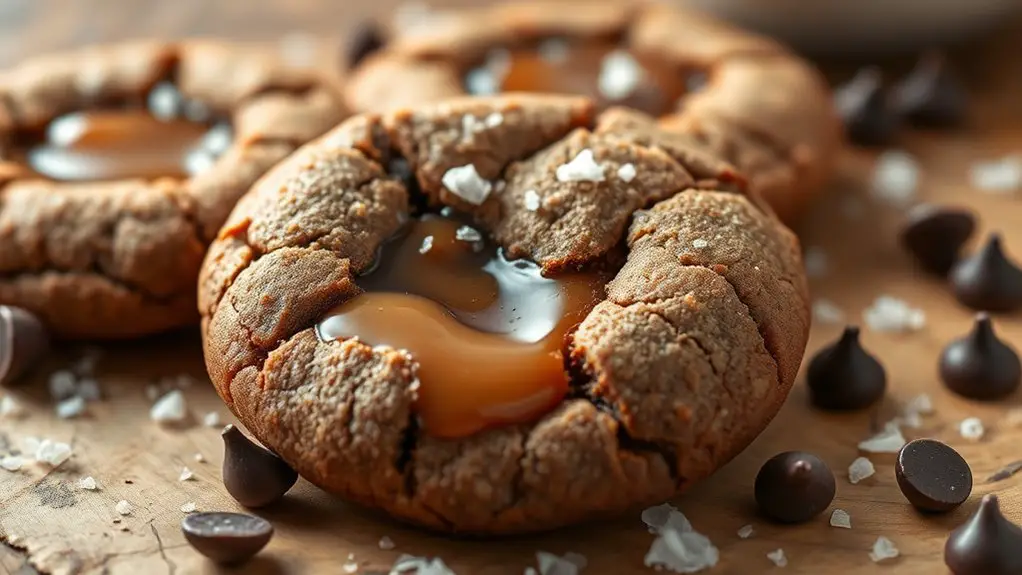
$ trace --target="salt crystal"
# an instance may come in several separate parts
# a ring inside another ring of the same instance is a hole
[[[406,555],[401,555],[394,564],[391,569],[391,573],[403,574],[406,573],[414,573],[417,575],[455,575],[440,558],[435,558],[431,559]]]
[[[50,375],[48,382],[49,391],[52,398],[58,400],[63,400],[75,394],[76,390],[76,380],[75,376],[71,371],[65,370],[60,370]]]
[[[23,452],[34,455],[38,449],[41,444],[41,440],[39,438],[32,436],[26,436],[22,438]]]
[[[217,159],[216,155],[201,147],[196,147],[188,152],[185,156],[184,161],[185,171],[189,174],[194,176],[208,171],[213,168],[216,164]]]
[[[38,445],[35,451],[34,456],[35,460],[49,465],[53,467],[58,467],[68,459],[72,455],[72,450],[69,444],[61,442],[57,442],[47,439],[43,439]]]
[[[738,529],[737,534],[739,538],[743,539],[747,539],[754,534],[754,527],[750,524],[742,527]]]
[[[10,472],[14,472],[20,470],[24,462],[22,457],[14,455],[4,455],[0,460],[0,468]]]
[[[896,453],[905,445],[906,441],[900,430],[895,426],[889,426],[876,435],[859,443],[858,448],[863,451],[874,453]]]
[[[974,163],[970,169],[970,181],[972,186],[982,191],[998,194],[1010,194],[1022,188],[1022,158],[1012,155],[990,161]]]
[[[344,573],[351,574],[357,573],[359,567],[358,563],[349,557],[349,559],[342,565],[342,569]]]
[[[473,164],[466,165],[449,169],[442,178],[442,182],[445,187],[460,198],[474,205],[481,205],[492,191],[492,184],[481,177]]]
[[[115,508],[116,512],[120,515],[125,516],[131,514],[133,510],[133,506],[129,502],[125,500],[121,500],[116,503]]]
[[[194,472],[187,467],[183,467],[183,468],[179,475],[179,481],[182,482],[192,480],[194,479]]]
[[[917,190],[920,170],[918,164],[912,156],[904,152],[892,150],[883,153],[878,159],[873,174],[872,190],[874,197],[897,207],[905,207],[909,205],[915,196]]]
[[[102,396],[101,389],[98,382],[92,378],[85,378],[78,381],[77,395],[86,401],[92,402],[100,400]]]
[[[197,462],[202,463],[206,461],[205,457],[200,453],[196,453],[194,456],[194,460]]]
[[[845,315],[844,311],[831,301],[823,298],[816,298],[812,304],[812,312],[814,321],[824,324],[829,324],[833,325],[845,323]]]
[[[463,241],[473,243],[482,241],[483,237],[481,233],[471,226],[463,225],[456,230],[455,238],[459,241]]]
[[[23,406],[13,397],[9,395],[0,396],[0,418],[7,418],[14,419],[24,417],[27,413]]]
[[[550,38],[541,42],[537,47],[537,51],[541,59],[548,63],[555,64],[562,64],[566,62],[568,58],[570,49],[570,45],[568,41],[562,38]]]
[[[772,562],[778,567],[785,567],[788,562],[783,549],[779,548],[775,550],[767,553],[767,558]]]
[[[203,418],[203,424],[207,427],[216,428],[221,427],[221,419],[219,413],[215,411],[212,411],[205,414]]]
[[[181,511],[186,514],[195,512],[198,508],[194,502],[187,502],[180,507]]]
[[[875,467],[869,459],[865,457],[858,457],[850,464],[848,471],[848,476],[850,484],[855,484],[875,474]]]
[[[575,181],[598,182],[603,182],[605,178],[602,167],[595,160],[592,150],[587,148],[582,150],[569,162],[558,166],[556,170],[556,177],[559,182],[571,182]]]
[[[710,244],[707,240],[700,238],[696,238],[698,239],[693,240],[692,244],[693,248],[700,249],[706,248]]]
[[[652,567],[682,573],[694,573],[715,566],[719,559],[719,551],[710,541],[707,537],[694,531],[682,532],[672,528],[668,528],[663,530],[653,542],[650,549],[644,558],[644,564],[648,567]]]
[[[524,205],[527,210],[532,211],[537,211],[540,206],[540,198],[538,194],[535,190],[530,189],[525,191],[524,196]]]
[[[979,440],[985,435],[985,430],[982,422],[979,418],[971,417],[962,421],[959,425],[959,430],[960,434],[963,438],[975,441]]]
[[[845,511],[841,509],[835,509],[832,514],[830,520],[830,526],[851,529],[850,515]]]
[[[618,178],[627,183],[629,183],[633,181],[637,174],[637,171],[633,163],[626,163],[619,168],[617,172]]]
[[[501,79],[491,70],[486,67],[480,67],[470,70],[465,77],[465,85],[468,93],[477,96],[492,95],[500,92]]]
[[[819,278],[826,275],[828,268],[828,260],[827,255],[821,246],[809,246],[805,251],[803,258],[805,270],[808,277],[813,278]]]
[[[490,128],[494,128],[498,127],[502,125],[504,121],[504,117],[502,113],[498,112],[493,112],[486,117],[483,122],[486,127]]]
[[[418,250],[420,254],[426,254],[432,249],[433,245],[434,239],[432,235],[427,235],[423,240]]]
[[[77,483],[78,488],[83,490],[94,491],[98,489],[98,485],[96,480],[91,476],[87,476],[79,479]]]
[[[606,55],[602,61],[598,81],[598,89],[601,95],[612,101],[621,100],[631,95],[643,80],[644,70],[636,59],[630,54],[623,50],[615,50]]]
[[[393,540],[386,536],[384,536],[379,539],[378,546],[381,550],[393,550],[396,546]]]
[[[77,417],[85,412],[86,406],[85,400],[79,396],[73,396],[58,403],[55,408],[57,417],[61,419],[68,419]]]
[[[870,558],[873,562],[880,562],[887,559],[895,558],[899,556],[899,551],[893,543],[892,541],[880,535],[874,544],[872,550],[869,554]]]
[[[649,529],[650,533],[658,533],[667,528],[672,528],[678,531],[685,532],[694,530],[685,516],[670,504],[665,503],[660,505],[655,506],[644,509],[641,513],[641,520],[646,524]]]
[[[173,390],[163,396],[155,402],[150,411],[150,417],[152,421],[160,423],[182,422],[187,416],[187,410],[184,395],[178,390]]]
[[[905,332],[916,331],[924,327],[926,321],[925,314],[922,310],[913,308],[903,301],[890,296],[883,295],[877,298],[870,307],[863,312],[863,319],[867,326],[874,331],[881,332]]]
[[[165,121],[174,119],[179,113],[182,100],[183,99],[181,94],[174,84],[165,81],[158,84],[150,90],[147,100],[147,108],[149,113],[158,120]]]
[[[233,142],[233,132],[230,126],[224,123],[221,123],[214,126],[207,131],[203,137],[200,144],[205,151],[215,156],[219,156],[228,150]]]
[[[541,551],[536,553],[539,575],[578,575],[580,568],[577,564],[566,559],[551,553]]]
[[[914,397],[908,401],[905,407],[905,411],[926,415],[934,413],[934,408],[931,397],[925,392]]]

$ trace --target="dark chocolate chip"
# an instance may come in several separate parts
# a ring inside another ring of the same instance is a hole
[[[222,433],[225,449],[222,473],[224,484],[228,491],[239,503],[250,508],[256,508],[268,505],[280,499],[296,483],[298,475],[288,464],[271,452],[253,442],[233,425],[227,425]]]
[[[819,351],[813,358],[808,367],[806,379],[812,404],[819,408],[836,411],[861,409],[873,404],[883,396],[886,386],[886,375],[883,367],[876,358],[863,349],[859,340],[859,327],[848,326],[839,340]]]
[[[353,69],[369,56],[384,47],[386,43],[386,39],[383,31],[375,21],[365,21],[356,29],[348,46],[347,55],[347,63],[348,69]]]
[[[836,485],[832,472],[822,460],[810,453],[791,451],[778,454],[764,463],[755,480],[755,498],[763,514],[773,520],[786,523],[799,523],[807,521],[822,512],[829,506],[835,495]]]
[[[38,317],[21,308],[4,305],[0,305],[0,385],[7,385],[15,382],[38,365],[39,361],[50,349],[50,340],[48,331]]]
[[[1022,364],[1015,350],[999,338],[994,331],[990,317],[984,312],[976,315],[974,327],[970,333],[949,343],[944,349],[940,358],[939,369],[942,380],[947,387],[958,394],[972,399],[989,400],[1002,398],[1014,392],[1022,382]]]
[[[959,302],[977,311],[1010,312],[1022,307],[1022,270],[1006,256],[1002,247],[1000,235],[993,233],[980,251],[961,261],[953,268],[950,278],[952,288]]]
[[[945,278],[958,260],[961,249],[974,233],[976,226],[976,217],[971,211],[960,208],[939,206],[928,204],[920,204],[909,211],[900,234],[901,244],[916,260],[925,271]]]
[[[968,102],[968,98],[964,87],[949,68],[943,55],[935,52],[924,55],[910,74],[903,79],[895,89],[893,94],[896,111],[911,124],[920,127],[949,127],[961,124],[965,117]]]
[[[265,547],[273,536],[274,528],[267,520],[247,514],[227,512],[201,512],[187,515],[181,522],[181,529],[186,539],[195,550],[218,563],[228,565],[241,563],[249,559]]]
[[[904,445],[898,454],[895,469],[897,481],[902,492],[908,501],[919,510],[930,512],[947,512],[957,507],[967,500],[972,491],[973,479],[970,467],[961,455],[948,445],[932,439],[916,439]]]
[[[890,106],[887,95],[883,89],[881,72],[877,68],[869,67],[861,70],[847,83],[836,88],[834,97],[836,109],[843,120],[847,137],[852,143],[863,146],[882,146],[891,142],[899,126],[899,119]]]
[[[1016,460],[1004,466],[989,476],[986,480],[987,483],[993,483],[1005,480],[1013,476],[1022,470],[1022,460]]]
[[[952,531],[944,547],[944,557],[946,565],[954,575],[1017,575],[1022,573],[1022,529],[1004,517],[999,508],[997,496],[992,494],[984,496],[976,512],[964,523]]]

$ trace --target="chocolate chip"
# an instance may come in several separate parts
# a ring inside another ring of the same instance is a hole
[[[50,349],[50,340],[48,331],[39,318],[24,309],[0,304],[0,386],[14,383],[37,365],[39,361]]]
[[[836,108],[844,123],[847,136],[851,142],[863,146],[882,146],[888,144],[893,138],[899,125],[899,118],[892,110],[882,84],[882,77],[879,69],[872,67],[861,69],[848,83],[836,88],[834,98]]]
[[[972,399],[989,400],[1001,398],[1013,393],[1019,386],[1022,381],[1022,364],[1016,351],[997,337],[988,314],[981,313],[976,315],[976,320],[972,331],[964,337],[954,340],[944,348],[939,361],[941,379],[948,388],[958,394]]]
[[[951,127],[959,124],[964,120],[968,99],[965,89],[949,68],[944,57],[938,53],[929,53],[922,57],[915,68],[894,90],[894,101],[897,112],[911,124],[920,127]]]
[[[186,539],[195,550],[218,563],[227,565],[241,563],[249,559],[265,547],[273,536],[274,530],[272,525],[264,519],[247,514],[227,512],[201,512],[187,515],[181,522],[181,529]]]
[[[944,559],[946,565],[954,575],[1016,575],[1022,572],[1022,555],[1019,551],[1022,546],[1022,529],[1005,518],[1000,511],[996,495],[989,494],[984,496],[976,512],[964,523],[952,531],[944,547]]]
[[[838,341],[820,350],[813,358],[808,367],[806,379],[812,404],[822,409],[839,411],[862,409],[874,403],[883,396],[886,386],[886,375],[883,367],[876,358],[863,349],[859,340],[859,327],[848,326]]]
[[[755,497],[760,509],[768,518],[785,523],[802,523],[814,517],[826,509],[834,498],[836,487],[834,476],[826,464],[815,455],[803,452],[791,451],[778,454],[764,463],[755,480]]]
[[[1000,234],[991,234],[985,246],[977,253],[959,262],[951,272],[951,285],[957,299],[963,304],[978,311],[1009,312],[1022,307],[1022,270],[1006,256],[1002,247]]]
[[[227,425],[222,433],[225,447],[225,453],[222,470],[223,482],[228,491],[238,502],[247,507],[256,508],[268,505],[280,499],[296,483],[298,475],[288,464],[271,452],[255,444],[233,425]]]
[[[354,33],[348,46],[347,57],[347,65],[349,70],[354,68],[362,62],[367,57],[384,47],[386,43],[386,39],[383,31],[377,23],[373,21],[364,21],[359,26]]]
[[[961,455],[948,445],[932,439],[916,439],[904,445],[898,454],[895,469],[897,481],[903,494],[910,503],[921,511],[934,512],[947,512],[957,507],[967,500],[972,490],[973,478],[970,467]]]
[[[900,234],[901,245],[914,257],[925,271],[945,278],[958,260],[961,249],[974,233],[976,226],[976,216],[970,211],[962,208],[946,207],[928,204],[919,204],[909,211]]]

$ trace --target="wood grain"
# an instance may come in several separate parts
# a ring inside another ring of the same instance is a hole
[[[969,329],[971,313],[956,304],[943,284],[920,276],[894,242],[899,212],[868,197],[872,155],[849,151],[843,158],[841,176],[801,232],[805,244],[822,249],[829,261],[827,274],[812,281],[813,295],[833,300],[857,323],[862,310],[881,293],[894,295],[926,310],[929,325],[918,334],[894,335],[865,332],[863,341],[887,366],[891,389],[879,411],[836,416],[809,410],[802,380],[773,424],[747,451],[713,477],[674,502],[721,550],[721,563],[712,573],[753,573],[774,570],[765,553],[783,547],[789,558],[788,573],[943,573],[941,550],[948,531],[966,517],[983,493],[997,492],[1007,515],[1022,523],[1022,475],[989,485],[981,481],[1007,462],[1022,458],[1015,431],[1006,421],[1008,410],[1022,406],[1022,395],[997,404],[978,404],[948,394],[937,381],[936,357],[944,343]],[[218,571],[186,545],[179,531],[180,505],[194,501],[200,510],[237,508],[220,484],[221,447],[217,431],[197,422],[210,409],[227,415],[205,380],[196,333],[191,332],[106,348],[97,370],[108,399],[93,406],[87,418],[57,421],[45,388],[46,373],[66,365],[79,350],[67,349],[48,363],[34,382],[11,393],[31,408],[25,420],[0,420],[0,445],[34,434],[73,443],[73,459],[53,472],[32,465],[17,473],[0,472],[0,540],[0,573],[31,573],[35,568],[53,573],[210,573]],[[399,553],[441,556],[458,574],[519,574],[539,550],[583,553],[590,562],[585,574],[649,574],[642,561],[652,539],[635,516],[534,537],[497,541],[465,541],[430,535],[346,505],[302,482],[278,505],[263,512],[278,528],[276,539],[244,573],[338,573],[351,553],[363,572],[387,569]],[[42,51],[140,36],[224,35],[269,41],[294,32],[341,37],[361,18],[384,13],[395,5],[392,0],[236,0],[213,2],[198,0],[8,0],[0,4],[0,65]],[[920,198],[972,205],[982,216],[982,229],[1001,229],[1009,250],[1022,257],[1022,197],[986,195],[968,187],[969,164],[1022,149],[1022,78],[1015,61],[1022,43],[1017,29],[961,52],[976,99],[969,128],[952,134],[911,133],[898,144],[916,155],[925,169]],[[977,480],[972,500],[948,516],[921,516],[910,508],[896,487],[890,456],[873,457],[878,475],[855,486],[846,481],[846,466],[857,456],[856,443],[870,435],[871,423],[895,416],[899,403],[921,392],[931,393],[938,411],[909,435],[937,437],[958,448],[972,466]],[[803,448],[820,454],[838,475],[838,494],[833,506],[851,513],[852,530],[829,528],[828,513],[803,526],[774,526],[755,516],[750,489],[759,464],[778,451]],[[186,372],[201,382],[184,390],[196,421],[183,429],[163,429],[149,421],[145,386],[159,377]],[[902,551],[902,557],[882,566],[873,565],[867,554],[878,535],[889,536]],[[966,442],[957,434],[957,423],[967,416],[982,417],[989,434],[980,442]],[[999,333],[1022,348],[1022,316],[997,318]],[[811,352],[835,338],[841,326],[817,325],[812,332]],[[77,491],[75,481],[85,475],[93,475],[103,488],[96,492]],[[134,504],[135,512],[119,521],[114,506],[122,498]],[[750,522],[756,529],[752,539],[739,540],[735,530]],[[183,465],[195,470],[196,481],[178,482]],[[380,550],[377,543],[384,535],[396,541],[396,550]],[[203,453],[207,463],[194,462],[194,453]]]

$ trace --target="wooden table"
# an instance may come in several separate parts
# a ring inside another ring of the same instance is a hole
[[[862,310],[881,293],[897,296],[927,311],[927,327],[916,334],[894,335],[865,332],[863,341],[887,366],[891,389],[879,411],[836,416],[810,410],[801,379],[779,417],[751,447],[716,475],[674,502],[721,550],[721,563],[712,573],[752,573],[775,570],[765,553],[783,547],[789,559],[788,573],[943,573],[941,550],[948,531],[968,515],[982,494],[997,492],[1006,515],[1022,523],[1022,475],[990,485],[983,480],[1004,464],[1022,457],[1007,412],[1022,405],[1019,394],[998,404],[978,404],[948,394],[937,381],[936,358],[944,343],[969,329],[971,313],[956,304],[943,284],[920,276],[894,242],[899,211],[869,198],[870,154],[849,151],[844,156],[838,181],[801,231],[805,245],[820,247],[828,258],[827,274],[812,281],[813,296],[834,300],[857,323]],[[201,425],[202,415],[216,409],[229,420],[205,378],[195,332],[105,348],[96,370],[108,399],[92,406],[89,417],[57,421],[45,387],[45,373],[66,366],[81,350],[68,348],[46,365],[37,381],[11,393],[30,408],[25,420],[0,421],[0,451],[30,434],[72,442],[74,457],[54,472],[31,466],[17,473],[0,472],[0,557],[0,570],[9,574],[99,572],[135,574],[216,572],[216,568],[192,551],[180,535],[181,504],[193,501],[200,510],[236,509],[220,483],[221,448],[217,430]],[[263,554],[239,573],[339,573],[351,553],[362,572],[386,569],[400,553],[440,556],[459,574],[521,573],[537,550],[582,552],[589,560],[588,574],[649,574],[641,561],[652,540],[636,516],[611,523],[587,525],[546,535],[501,541],[467,541],[431,536],[342,503],[301,482],[282,503],[262,513],[276,525],[277,536]],[[43,50],[136,36],[214,34],[265,40],[296,31],[341,37],[357,19],[393,8],[392,0],[330,2],[326,0],[177,0],[10,0],[0,6],[0,65]],[[1019,197],[988,195],[968,187],[969,164],[1022,149],[1022,77],[1015,60],[1020,48],[1018,29],[963,52],[976,99],[969,128],[953,134],[907,134],[900,144],[925,166],[920,198],[972,205],[982,216],[982,230],[1001,229],[1009,250],[1022,257],[1022,201]],[[878,474],[855,486],[847,481],[846,470],[874,422],[894,417],[900,403],[922,391],[931,394],[938,411],[909,436],[933,436],[954,445],[969,460],[977,480],[972,500],[950,516],[924,517],[913,511],[897,490],[890,456],[873,456]],[[834,506],[851,513],[852,530],[830,528],[827,514],[801,526],[774,526],[757,517],[751,501],[751,483],[760,464],[778,451],[803,448],[820,454],[839,478]],[[184,391],[196,421],[182,429],[163,429],[149,421],[146,386],[160,378],[184,373],[197,381]],[[880,534],[894,540],[903,557],[877,567],[867,555]],[[989,431],[981,442],[960,439],[956,423],[969,416],[981,417]],[[1017,316],[998,318],[998,331],[1022,348],[1022,320]],[[809,353],[837,337],[841,326],[820,324],[813,329]],[[76,481],[87,474],[98,479],[100,491],[77,490]],[[135,510],[116,523],[115,503],[125,498]],[[735,530],[750,522],[756,528],[752,539],[739,540]],[[196,471],[194,481],[177,481],[183,465]],[[395,550],[381,550],[377,544],[384,535],[396,542]]]

